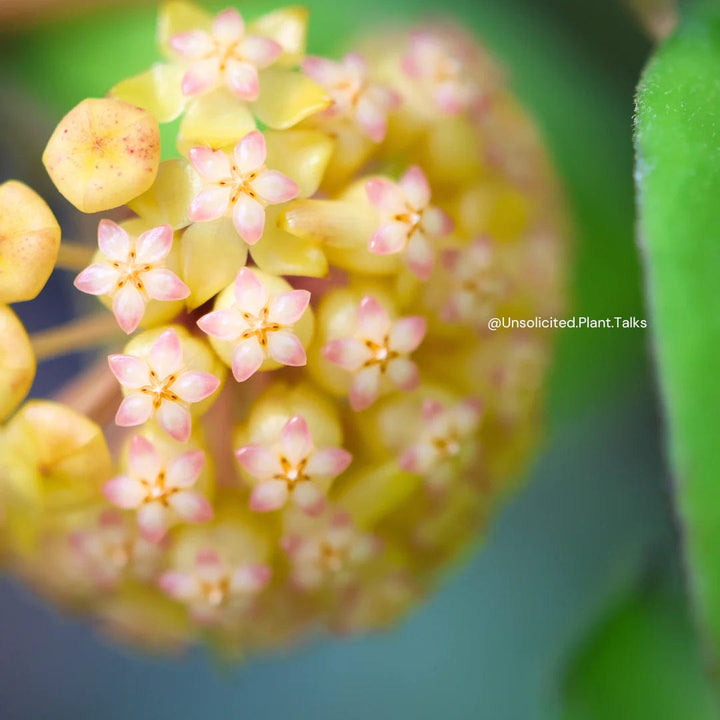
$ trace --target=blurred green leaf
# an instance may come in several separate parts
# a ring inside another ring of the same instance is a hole
[[[685,549],[692,591],[716,667],[720,643],[720,417],[720,383],[717,379],[720,339],[720,115],[720,3],[702,3],[671,40],[656,55],[645,72],[638,95],[637,126],[637,163],[641,240],[645,250],[649,294],[660,379],[667,418],[676,485],[677,506],[684,533]]]
[[[606,720],[613,718],[632,720],[711,720],[718,716],[713,694],[703,673],[698,644],[681,598],[663,591],[631,598],[615,610],[581,651],[566,680],[563,720]]]

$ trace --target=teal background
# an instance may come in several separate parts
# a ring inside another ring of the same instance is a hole
[[[653,394],[648,333],[636,330],[569,330],[558,334],[558,352],[549,391],[547,434],[527,486],[511,499],[493,525],[483,547],[468,553],[467,563],[450,574],[444,587],[394,632],[352,641],[323,640],[279,658],[261,658],[237,669],[222,667],[199,650],[179,661],[148,659],[105,644],[84,623],[59,615],[9,579],[0,584],[0,717],[15,720],[28,718],[193,720],[238,717],[364,720],[372,718],[531,720],[617,717],[686,720],[672,708],[685,708],[688,720],[701,720],[708,707],[699,654],[685,610],[668,479],[663,462],[657,404]],[[538,118],[565,185],[576,229],[571,287],[572,315],[646,317],[634,236],[631,133],[634,85],[650,46],[620,2],[597,3],[584,0],[448,0],[438,5],[417,0],[352,3],[311,0],[310,50],[315,53],[340,53],[348,35],[394,20],[413,21],[431,14],[447,14],[479,32],[508,66],[513,87]],[[50,193],[38,156],[54,123],[82,97],[102,95],[116,80],[143,69],[155,59],[153,8],[126,7],[59,22],[38,22],[34,28],[0,34],[0,81],[13,102],[0,112],[4,123],[0,177],[17,176]],[[20,309],[29,325],[38,327],[70,309],[70,298],[57,277],[42,301]],[[639,715],[633,715],[619,697],[621,715],[608,715],[594,694],[611,699],[625,686],[629,671],[664,679],[661,687],[637,685]],[[647,650],[642,638],[616,630],[626,616],[633,627],[640,616],[665,643]],[[54,383],[75,369],[77,358],[43,368]],[[82,227],[56,195],[52,203],[70,227]],[[249,17],[272,6],[263,1],[240,4]],[[651,716],[643,713],[652,699],[661,709]],[[664,661],[676,656],[684,658],[681,669]]]

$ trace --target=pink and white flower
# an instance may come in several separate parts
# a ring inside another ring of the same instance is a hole
[[[422,409],[422,425],[416,442],[402,454],[399,461],[400,467],[405,471],[427,476],[436,471],[440,464],[458,456],[477,430],[480,422],[482,405],[478,399],[471,398],[452,405],[446,405],[434,400],[425,400]]]
[[[271,579],[272,571],[270,567],[264,564],[250,563],[233,566],[223,560],[217,551],[208,547],[200,550],[196,556],[193,572],[167,571],[161,575],[158,582],[161,589],[171,597],[187,605],[193,618],[199,623],[212,624],[221,621],[225,611],[242,604],[243,600],[251,599],[264,588]]]
[[[324,88],[333,100],[333,105],[325,111],[326,115],[350,118],[376,143],[383,142],[387,132],[387,114],[399,105],[400,100],[398,94],[386,86],[370,83],[367,76],[367,68],[364,60],[359,54],[351,53],[339,62],[312,56],[305,59],[302,66],[304,72]]]
[[[433,271],[435,254],[430,241],[448,235],[453,229],[453,223],[449,216],[437,207],[430,205],[431,191],[424,172],[417,166],[412,166],[397,183],[378,178],[366,182],[366,190],[369,201],[380,212],[380,226],[369,241],[368,249],[373,253],[383,255],[405,253],[404,259],[410,270],[421,280],[428,280]]]
[[[116,414],[115,423],[122,427],[140,426],[154,417],[165,432],[179,442],[186,442],[190,438],[192,422],[189,406],[210,397],[219,387],[220,379],[209,373],[186,369],[180,340],[175,330],[170,329],[162,333],[145,357],[130,355],[111,355],[108,359],[110,369],[127,392]]]
[[[455,115],[478,104],[483,98],[476,83],[470,79],[460,53],[456,53],[446,38],[427,32],[417,32],[411,36],[409,52],[402,59],[402,67],[407,75],[422,84],[442,112],[451,115]]]
[[[295,585],[302,590],[309,591],[317,589],[323,585],[346,586],[353,578],[353,573],[377,554],[381,546],[376,538],[361,532],[355,527],[349,513],[334,510],[328,512],[303,530],[288,533],[281,538],[281,546],[288,557],[291,567],[291,577]]]
[[[189,96],[205,93],[223,84],[242,100],[255,101],[259,94],[258,70],[272,65],[282,53],[282,47],[278,42],[266,37],[247,35],[243,17],[234,9],[226,9],[214,18],[211,33],[201,30],[190,30],[173,36],[170,40],[171,47],[180,58],[188,64],[181,86],[183,94]]]
[[[129,452],[129,473],[115,477],[104,486],[103,491],[108,501],[123,509],[137,511],[137,520],[142,536],[150,542],[160,542],[171,524],[181,521],[200,523],[209,521],[213,516],[213,510],[208,500],[201,494],[192,490],[205,465],[205,453],[201,450],[192,450],[174,458],[168,463],[164,462],[154,445],[145,438],[138,435],[131,440]]]
[[[274,511],[284,506],[291,497],[294,503],[309,515],[319,515],[325,508],[325,495],[335,477],[345,471],[352,459],[352,454],[341,448],[316,448],[306,421],[301,415],[294,415],[283,427],[278,442],[270,445],[247,445],[237,450],[236,455],[243,468],[260,482],[254,487],[250,500],[250,509],[260,512]]]
[[[359,411],[367,408],[375,401],[380,393],[384,377],[401,390],[413,390],[419,383],[420,379],[417,367],[407,356],[421,344],[428,326],[424,317],[418,316],[403,317],[393,322],[385,308],[372,296],[365,296],[361,301],[357,314],[357,322],[354,334],[349,337],[333,340],[323,347],[323,356],[353,374],[350,396],[350,403],[353,410]]]
[[[294,181],[279,171],[267,169],[265,164],[267,153],[265,138],[260,131],[255,130],[244,136],[235,146],[232,157],[222,151],[203,146],[197,146],[190,149],[189,155],[191,163],[202,181],[203,188],[192,201],[187,215],[192,222],[206,222],[230,215],[238,233],[249,246],[257,243],[263,235],[265,223],[265,208],[269,205],[284,203],[298,196],[300,189]]]
[[[233,344],[232,359],[232,372],[238,382],[244,382],[256,372],[267,358],[288,366],[304,366],[307,361],[306,352],[300,340],[292,331],[293,325],[298,322],[308,307],[311,294],[306,290],[293,290],[271,295],[255,273],[247,268],[242,268],[237,275],[234,291],[236,301],[228,308],[215,311],[200,318],[197,325],[210,336]]]
[[[73,285],[83,292],[97,296],[106,295],[112,298],[113,312],[122,330],[129,334],[137,328],[144,315],[148,300],[169,301],[178,301],[189,297],[190,289],[173,272],[163,266],[173,244],[173,231],[170,225],[164,225],[150,229],[136,238],[131,237],[124,229],[112,221],[104,219],[98,225],[98,242],[103,259],[89,266],[76,277]]]
[[[449,249],[443,253],[443,264],[450,274],[450,292],[442,311],[442,320],[454,323],[469,323],[475,325],[486,323],[495,310],[495,305],[502,293],[504,288],[501,275],[497,269],[493,247],[488,238],[478,238],[465,247]]]

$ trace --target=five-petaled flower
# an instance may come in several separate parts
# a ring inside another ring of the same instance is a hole
[[[454,52],[446,39],[428,32],[417,32],[411,36],[409,52],[402,58],[402,67],[407,75],[423,85],[441,111],[449,115],[455,115],[471,107],[482,99],[477,83],[471,81],[465,71],[464,63],[459,54]]]
[[[385,308],[374,297],[366,296],[361,300],[357,315],[356,329],[352,336],[331,341],[324,346],[323,354],[328,360],[353,373],[350,400],[351,407],[357,411],[364,410],[376,400],[381,390],[383,378],[387,377],[393,384],[403,390],[412,390],[419,384],[419,373],[417,367],[407,356],[419,346],[425,336],[427,324],[423,316],[410,316],[401,318],[393,322]]]
[[[158,581],[159,587],[171,597],[187,605],[193,618],[198,622],[205,624],[217,623],[222,619],[224,610],[241,605],[243,600],[250,599],[264,588],[272,577],[272,569],[265,564],[249,563],[233,566],[223,560],[218,552],[212,548],[206,547],[197,552],[192,573],[173,570],[163,572]]]
[[[146,357],[131,355],[110,355],[108,359],[110,369],[127,392],[116,414],[115,422],[122,427],[140,426],[154,417],[165,432],[179,442],[186,442],[190,438],[192,421],[188,406],[206,399],[216,391],[220,384],[220,379],[209,373],[185,369],[181,342],[175,330],[169,329],[162,333],[152,346]]]
[[[366,182],[366,190],[369,201],[380,213],[380,226],[369,241],[368,249],[375,254],[392,254],[405,252],[404,259],[410,270],[421,280],[428,280],[433,271],[435,252],[429,240],[442,237],[452,232],[453,224],[448,215],[438,208],[430,205],[431,191],[425,175],[420,167],[414,165],[403,175],[398,184],[378,177]]]
[[[277,510],[285,505],[289,497],[306,513],[312,515],[319,515],[325,509],[325,494],[334,478],[343,472],[351,462],[352,454],[341,448],[315,448],[312,435],[304,418],[299,414],[289,419],[282,429],[279,441],[273,445],[247,445],[237,450],[236,455],[240,463],[248,473],[260,481],[254,488],[250,500],[251,509],[261,512]]]
[[[214,311],[200,318],[197,325],[209,335],[222,341],[233,343],[232,360],[233,375],[238,382],[245,381],[257,371],[268,357],[282,365],[303,366],[307,361],[306,352],[300,340],[290,329],[301,318],[308,306],[311,294],[305,290],[292,290],[271,296],[255,273],[247,268],[242,268],[237,275],[234,288],[235,300],[229,308]]]
[[[191,30],[174,35],[170,41],[170,45],[180,58],[187,63],[187,69],[182,80],[182,93],[188,96],[204,93],[224,84],[236,95],[242,99],[252,101],[257,99],[259,92],[258,70],[273,64],[282,53],[282,45],[269,38],[246,34],[243,18],[235,9],[227,9],[214,18],[211,33],[200,30]]]
[[[321,85],[328,92],[334,104],[324,112],[330,116],[337,116],[350,118],[359,125],[363,132],[375,142],[382,142],[387,132],[387,114],[399,105],[399,95],[390,88],[368,82],[366,65],[362,56],[351,53],[338,63],[324,58],[311,56],[305,59],[302,66],[305,73]]]
[[[377,538],[359,531],[354,525],[351,517],[348,513],[329,508],[323,517],[317,518],[313,524],[298,531],[292,531],[282,537],[281,545],[290,562],[292,580],[300,589],[310,591],[318,588],[325,583],[342,586],[350,580],[349,570],[362,565],[372,558],[380,548]]]
[[[294,181],[279,171],[267,169],[265,164],[267,153],[265,138],[261,132],[256,130],[245,135],[234,148],[232,159],[223,151],[201,146],[191,147],[189,155],[191,163],[203,182],[203,188],[192,201],[187,215],[192,222],[202,222],[214,220],[229,214],[239,235],[250,245],[257,243],[263,235],[265,223],[265,206],[272,204],[279,204],[293,199],[298,196],[300,189]]]
[[[441,463],[458,456],[477,429],[480,421],[482,405],[477,398],[469,398],[453,405],[446,405],[434,400],[425,400],[422,409],[422,425],[416,442],[401,455],[399,463],[403,470],[423,475],[428,475],[435,471]]]
[[[139,434],[131,439],[128,459],[129,473],[115,477],[105,484],[103,491],[109,501],[120,508],[137,511],[137,520],[142,536],[150,542],[159,542],[164,536],[170,525],[178,519],[190,522],[207,522],[213,517],[212,506],[204,496],[192,490],[204,466],[206,454],[201,450],[191,450],[165,463],[153,444]]]
[[[123,228],[111,221],[104,219],[98,225],[98,242],[103,259],[90,265],[77,276],[74,283],[79,290],[94,295],[107,295],[111,297],[113,312],[122,330],[129,334],[137,328],[143,318],[148,300],[171,301],[183,300],[189,296],[190,290],[172,271],[164,267],[164,262],[171,250],[173,241],[173,230],[168,224],[150,229],[136,238],[131,237]]]

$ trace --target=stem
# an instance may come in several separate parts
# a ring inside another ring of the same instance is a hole
[[[75,272],[81,271],[91,264],[94,253],[94,249],[81,243],[63,240],[59,249],[56,265],[59,268]]]
[[[102,426],[110,422],[121,400],[121,392],[119,384],[110,371],[106,361],[102,360],[85,370],[76,378],[64,386],[55,397],[56,401],[71,407]]]
[[[112,314],[103,312],[78,319],[66,324],[32,334],[30,338],[36,357],[38,361],[99,346],[115,338],[123,337],[123,333]]]

